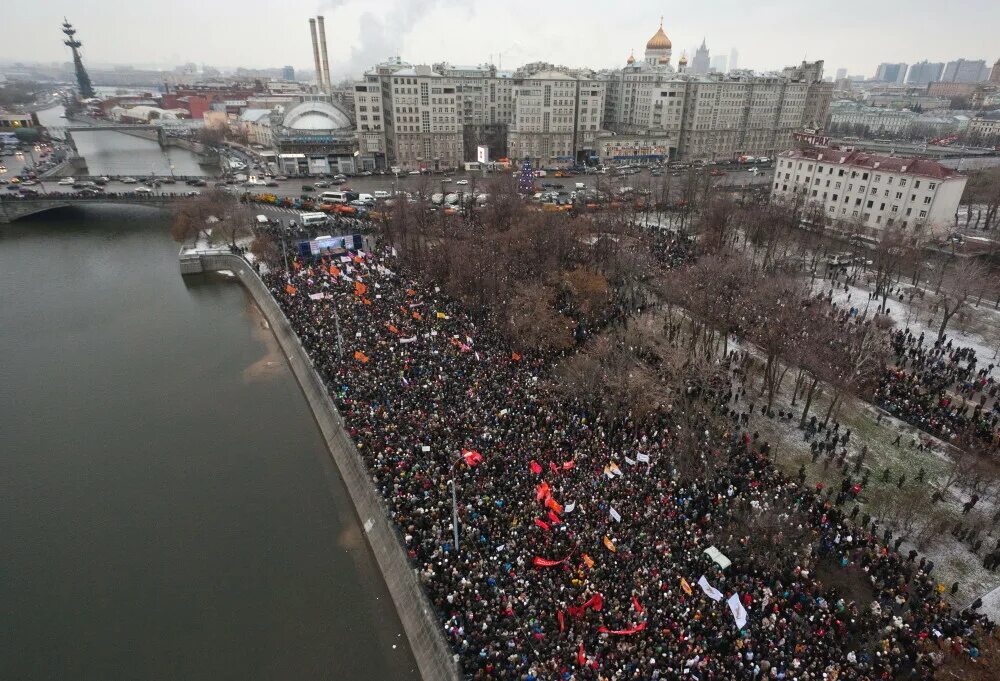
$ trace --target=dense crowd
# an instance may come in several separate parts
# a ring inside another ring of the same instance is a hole
[[[293,263],[292,271],[268,273],[266,280],[332,394],[379,490],[465,672],[475,679],[836,679],[928,678],[947,650],[978,656],[974,611],[954,612],[943,601],[930,564],[882,545],[875,529],[845,514],[826,490],[811,489],[781,473],[770,460],[768,444],[739,429],[734,392],[724,368],[707,389],[692,385],[674,409],[686,411],[683,423],[699,435],[683,438],[677,411],[611,420],[548,387],[547,361],[524,348],[513,348],[485,321],[469,316],[435,289],[407,277],[391,249]],[[840,594],[817,575],[826,569],[856,577],[861,595]],[[682,439],[712,475],[683,476],[676,450]],[[452,541],[451,482],[457,486],[461,546]],[[704,551],[714,546],[733,561],[726,569]],[[746,612],[746,625],[736,625],[732,596]],[[709,588],[696,586],[703,575]]]
[[[978,368],[979,362],[974,349],[954,346],[951,340],[928,342],[922,333],[915,337],[909,329],[894,331],[892,339],[895,356],[895,366],[886,367],[875,398],[877,404],[898,418],[947,441],[969,434],[988,446],[995,447],[1000,443],[1000,403],[996,400],[998,387],[992,375],[994,364]]]

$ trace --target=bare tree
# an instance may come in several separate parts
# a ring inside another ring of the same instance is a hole
[[[953,267],[944,276],[937,294],[937,304],[942,314],[942,318],[938,334],[938,340],[943,338],[950,320],[967,306],[983,285],[987,274],[983,266],[971,260],[960,267]]]

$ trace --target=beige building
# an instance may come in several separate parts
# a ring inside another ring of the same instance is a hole
[[[675,70],[670,61],[670,43],[661,27],[649,41],[642,61],[630,56],[622,69],[601,74],[607,85],[604,127],[615,132],[644,135],[652,140],[669,134],[668,158],[679,160],[727,160],[742,155],[771,156],[792,145],[792,133],[804,128],[822,126],[826,119],[833,93],[833,84],[822,82],[823,62],[803,62],[800,66],[786,68],[780,75],[758,76],[746,71],[735,71],[729,74],[694,75],[687,71],[687,59],[682,57]]]
[[[777,159],[771,194],[773,198],[788,200],[802,197],[807,201],[822,206],[827,220],[859,224],[870,231],[890,227],[913,229],[923,225],[933,232],[945,231],[951,226],[968,179],[956,171],[930,160],[884,156],[826,148],[782,152]]]
[[[1000,144],[1000,111],[992,111],[980,115],[970,121],[968,128],[969,135],[972,139],[981,143],[991,143]]]
[[[601,127],[601,120],[604,107],[604,83],[598,80],[577,77],[558,71],[542,71],[516,81],[513,90],[513,116],[508,135],[508,152],[510,157],[516,159],[528,158],[535,167],[553,167],[577,164],[578,155],[594,155],[596,136]]]

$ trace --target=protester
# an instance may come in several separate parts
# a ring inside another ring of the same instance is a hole
[[[690,385],[683,403],[643,418],[627,414],[614,419],[550,388],[549,361],[526,348],[512,348],[487,319],[470,316],[435,288],[409,278],[390,247],[292,263],[291,271],[272,270],[265,279],[335,401],[380,493],[464,671],[474,679],[856,679],[931,678],[941,644],[978,656],[975,625],[993,626],[980,615],[948,609],[928,561],[917,564],[886,545],[867,516],[860,525],[835,503],[829,490],[808,488],[778,471],[769,456],[770,445],[739,429],[745,419],[728,408],[735,391],[724,369],[705,386]],[[842,569],[861,581],[857,601],[823,583],[819,572]],[[700,478],[680,471],[680,447],[689,447],[714,473]],[[451,483],[458,499],[460,547],[453,544]],[[760,536],[747,528],[771,518],[777,525],[772,535]],[[712,546],[733,561],[725,570],[704,551]],[[693,439],[680,429],[682,411],[685,425],[695,424]]]

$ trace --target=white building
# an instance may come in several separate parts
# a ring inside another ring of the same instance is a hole
[[[268,148],[273,147],[274,139],[271,126],[271,119],[272,109],[246,109],[240,116],[235,126],[245,134],[250,144],[258,144]]]
[[[965,176],[934,161],[919,159],[884,156],[827,148],[785,151],[777,159],[771,192],[772,198],[790,200],[800,197],[809,202],[821,205],[828,220],[856,224],[873,231],[889,227],[913,229],[923,225],[933,232],[945,231],[952,224],[967,181]]]

